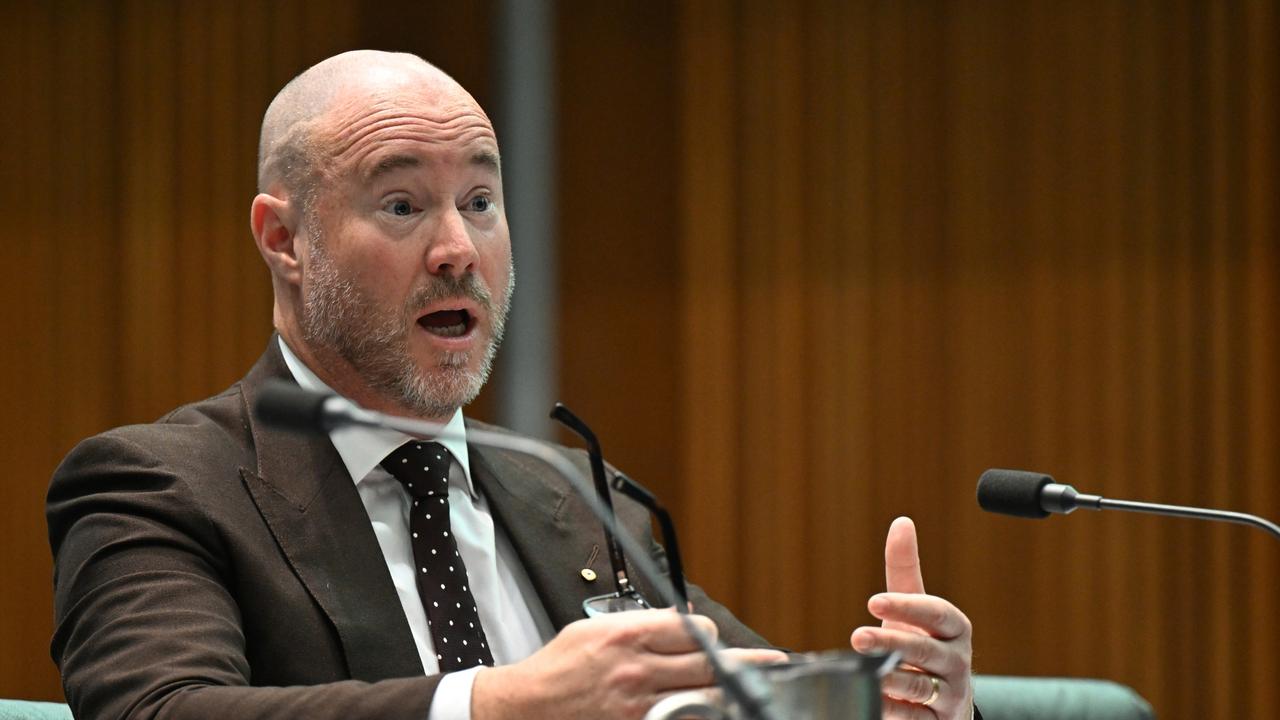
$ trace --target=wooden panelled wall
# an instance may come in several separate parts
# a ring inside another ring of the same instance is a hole
[[[1035,524],[981,514],[972,500],[977,473],[992,464],[1035,468],[1103,494],[1225,506],[1277,517],[1280,248],[1272,202],[1277,193],[1277,18],[1275,2],[664,2],[562,3],[558,19],[563,398],[596,426],[611,459],[671,500],[693,575],[775,641],[803,650],[841,646],[881,581],[880,542],[892,516],[917,518],[929,589],[952,598],[975,620],[978,669],[989,672],[1108,676],[1135,685],[1168,718],[1269,716],[1280,700],[1275,686],[1280,547],[1246,529],[1080,513]],[[275,88],[317,58],[356,45],[413,50],[442,64],[487,104],[489,3],[413,4],[318,2],[155,2],[0,3],[0,252],[10,277],[0,288],[6,328],[0,376],[10,408],[1,431],[10,480],[0,485],[0,696],[58,698],[57,674],[46,659],[51,615],[42,499],[49,472],[76,439],[118,423],[143,421],[231,383],[260,351],[268,328],[269,284],[246,231],[258,118]]]
[[[1279,27],[1274,3],[1160,2],[1049,3],[706,2],[688,6],[682,16],[681,290],[684,523],[696,574],[775,641],[805,648],[838,646],[883,578],[875,559],[891,517],[910,514],[920,526],[926,586],[955,600],[974,620],[979,671],[1104,676],[1133,684],[1170,718],[1274,716],[1276,706],[1280,544],[1256,531],[1175,520],[1079,514],[1038,523],[982,515],[974,502],[975,479],[986,466],[1033,467],[1102,495],[1235,508],[1280,517],[1278,418],[1280,241],[1276,227]]]

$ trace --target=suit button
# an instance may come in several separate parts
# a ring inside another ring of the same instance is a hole
[[[594,582],[597,578],[597,573],[593,570],[589,568],[583,568],[580,572],[581,577],[588,582]]]

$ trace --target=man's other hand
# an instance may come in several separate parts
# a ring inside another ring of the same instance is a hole
[[[472,715],[475,720],[499,720],[507,718],[642,718],[652,705],[674,692],[708,686],[715,682],[710,664],[675,612],[667,609],[618,613],[577,621],[565,627],[555,638],[535,654],[516,664],[482,670],[476,676],[472,693]],[[763,663],[786,661],[783,653],[770,650],[726,650],[739,661]],[[716,638],[717,628],[706,616],[690,615],[690,619],[710,638]]]
[[[925,594],[920,564],[915,526],[909,518],[901,517],[892,522],[886,543],[886,592],[869,598],[868,608],[872,615],[882,620],[881,627],[859,627],[851,636],[852,648],[863,653],[900,651],[903,664],[884,679],[885,702],[884,717],[896,720],[969,720],[972,714],[971,662],[972,658],[972,627],[967,617],[951,603],[941,598]]]

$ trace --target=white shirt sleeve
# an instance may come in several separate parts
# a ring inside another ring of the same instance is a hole
[[[471,720],[470,703],[473,684],[476,674],[484,667],[475,667],[460,671],[446,673],[438,684],[428,712],[427,720]]]

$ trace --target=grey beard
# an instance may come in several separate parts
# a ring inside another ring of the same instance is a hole
[[[422,418],[446,418],[475,399],[487,381],[503,335],[515,280],[513,267],[509,269],[505,299],[496,309],[489,292],[475,275],[437,277],[413,293],[399,314],[382,314],[350,280],[341,276],[323,249],[322,239],[313,236],[308,280],[300,321],[303,338],[313,347],[330,349],[352,365],[370,388]],[[483,349],[481,362],[475,371],[467,371],[471,352],[447,353],[435,367],[425,370],[419,367],[409,352],[409,333],[417,310],[438,299],[465,297],[477,302],[491,319],[492,337]]]

